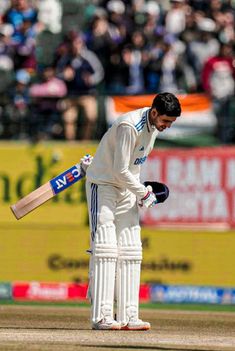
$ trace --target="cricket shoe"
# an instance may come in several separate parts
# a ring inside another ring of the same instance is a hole
[[[116,321],[112,319],[102,319],[102,320],[96,323],[92,323],[92,329],[95,330],[120,330],[121,328],[121,324]]]
[[[121,326],[121,330],[139,331],[144,330],[148,330],[152,327],[151,326],[149,322],[142,321],[141,319],[130,319],[130,320],[127,325]]]

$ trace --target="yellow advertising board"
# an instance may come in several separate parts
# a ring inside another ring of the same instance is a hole
[[[88,227],[76,225],[60,225],[58,217],[58,223],[36,225],[6,226],[1,226],[0,281],[30,281],[53,282],[86,282],[88,275],[88,264],[89,256],[86,251],[89,247],[89,232]],[[205,285],[212,286],[235,287],[235,276],[234,272],[235,262],[234,254],[235,240],[235,233],[186,232],[175,231],[171,232],[165,231],[151,230],[144,228],[142,232],[144,255],[141,278],[142,282],[157,282],[165,284]]]
[[[86,206],[84,179],[78,182],[20,220],[16,220],[10,210],[10,205],[33,190],[72,166],[79,162],[81,157],[88,153],[95,154],[97,144],[80,143],[50,143],[34,145],[18,143],[0,143],[0,253],[0,281],[31,280],[58,281],[62,280],[69,281],[73,279],[69,274],[53,274],[54,271],[47,268],[47,262],[54,252],[70,257],[78,253],[77,247],[85,244],[83,235],[78,235],[81,227],[89,246],[88,216]]]
[[[9,211],[9,205],[13,203],[33,190],[72,166],[79,162],[80,158],[87,153],[94,154],[96,149],[96,145],[80,143],[76,144],[55,143],[41,144],[34,146],[29,144],[3,143],[0,147],[0,203],[1,223],[7,222],[14,223],[14,220]],[[26,224],[47,224],[58,223],[58,218],[61,224],[84,224],[85,195],[84,188],[84,181],[80,181],[52,199],[52,200],[21,220],[18,225],[20,227]]]
[[[9,208],[11,204],[34,189],[78,162],[83,155],[87,153],[94,154],[97,145],[79,144],[53,143],[34,146],[18,144],[0,144],[0,281],[27,281],[58,282],[87,281],[89,256],[86,251],[89,247],[89,233],[84,186],[84,181],[78,182],[19,221],[15,219]],[[217,232],[187,231],[177,230],[171,231],[159,230],[155,228],[143,228],[142,237],[144,252],[144,258],[142,268],[142,282],[157,282],[165,284],[184,284],[235,287],[235,258],[234,254],[235,232]]]
[[[144,255],[143,266],[143,280],[157,282],[164,284],[204,285],[210,286],[235,287],[235,254],[234,256],[235,235],[234,231],[223,232],[201,231],[189,231],[181,230],[167,231],[154,229],[150,230],[144,227],[143,232]]]

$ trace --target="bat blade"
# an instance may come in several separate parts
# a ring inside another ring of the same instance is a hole
[[[33,191],[21,199],[16,203],[10,206],[10,207],[17,220],[23,217],[56,195],[84,177],[84,175],[81,171],[79,163],[77,164],[46,183]]]
[[[50,184],[50,182],[46,183],[30,193],[23,198],[18,201],[17,203],[10,206],[11,209],[16,218],[19,219],[23,217],[30,212],[44,203],[50,199],[54,196],[54,193],[52,188]]]

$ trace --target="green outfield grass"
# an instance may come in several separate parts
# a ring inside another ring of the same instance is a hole
[[[147,303],[143,303],[139,305],[142,308],[152,309],[169,310],[177,310],[200,311],[223,312],[235,312],[235,305],[229,305],[195,304],[188,304],[184,303],[180,304]],[[68,307],[90,307],[89,303],[83,302],[53,302],[23,301],[0,300],[0,306],[3,305],[36,306],[47,306]]]

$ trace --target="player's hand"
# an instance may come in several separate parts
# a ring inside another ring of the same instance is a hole
[[[147,192],[145,196],[140,200],[140,204],[138,204],[142,207],[145,206],[143,207],[149,208],[153,207],[157,202],[156,195],[152,192],[152,188],[149,184],[146,188],[147,188]]]
[[[85,176],[88,167],[89,167],[92,162],[93,158],[91,155],[88,154],[84,156],[80,159],[80,166],[81,170],[84,174]]]

